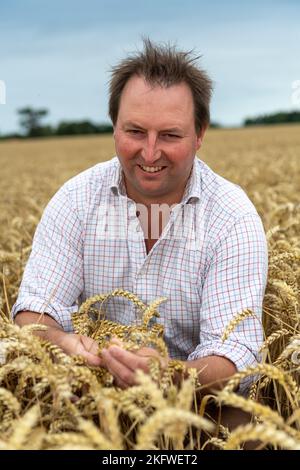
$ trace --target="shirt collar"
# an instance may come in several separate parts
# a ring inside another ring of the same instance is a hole
[[[126,196],[126,190],[123,173],[121,165],[118,158],[116,156],[115,158],[115,162],[116,162],[115,166],[115,170],[113,173],[111,182],[110,187],[114,194],[119,195]]]
[[[201,177],[199,165],[197,163],[197,157],[195,157],[191,173],[186,185],[183,197],[181,203],[182,205],[188,203],[194,198],[198,200],[201,198]],[[116,165],[112,180],[110,186],[111,190],[117,195],[126,196],[126,190],[122,168],[118,158],[116,158]]]
[[[201,179],[200,168],[198,164],[198,160],[197,157],[195,157],[191,173],[186,185],[183,197],[181,203],[181,204],[185,204],[190,202],[193,198],[194,199],[200,200],[201,196]]]

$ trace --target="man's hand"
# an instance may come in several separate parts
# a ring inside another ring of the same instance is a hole
[[[47,330],[35,331],[34,334],[52,343],[57,345],[66,353],[70,355],[80,355],[84,357],[88,365],[93,366],[103,366],[103,360],[99,357],[98,345],[94,340],[86,336],[65,332],[62,328],[53,318],[46,314],[41,314],[29,311],[24,311],[17,314],[15,321],[20,327],[33,323],[48,326]]]
[[[99,366],[103,366],[104,362],[99,355],[98,349],[98,345],[92,338],[82,335],[75,334],[71,333],[65,333],[60,338],[57,344],[69,355],[79,355],[83,357],[86,361],[88,365],[96,367]]]
[[[149,358],[153,357],[158,358],[163,369],[168,365],[168,359],[161,357],[159,353],[152,348],[144,347],[134,352],[132,352],[125,350],[121,347],[122,343],[117,340],[113,340],[113,344],[108,347],[108,349],[103,349],[101,352],[107,370],[113,375],[115,384],[120,388],[124,389],[137,384],[135,377],[137,369],[139,369],[146,373],[149,373]]]

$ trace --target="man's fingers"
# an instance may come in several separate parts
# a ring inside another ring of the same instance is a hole
[[[96,342],[90,338],[82,335],[77,335],[76,334],[68,336],[69,348],[69,353],[72,355],[80,355],[86,360],[87,364],[91,366],[96,367],[102,366],[103,361],[99,355],[98,346]]]
[[[95,367],[99,367],[103,366],[103,361],[100,357],[90,353],[88,351],[84,350],[83,349],[81,353],[80,353],[86,360],[88,364],[89,365]]]
[[[123,381],[119,378],[115,378],[114,376],[114,385],[115,385],[120,388],[124,390],[126,390],[129,386],[128,384]]]
[[[135,384],[134,375],[136,372],[126,365],[121,362],[111,354],[110,350],[102,349],[102,355],[104,360],[107,368],[112,375],[113,375],[117,382],[121,383],[127,387]]]
[[[115,346],[111,346],[108,350],[109,354],[116,360],[121,363],[125,366],[133,371],[136,371],[137,369],[141,369],[145,371],[146,372],[148,368],[147,366],[148,362],[148,361],[145,357],[139,356],[138,356],[134,353],[125,350]]]
[[[148,347],[143,347],[134,353],[140,356],[149,357],[155,357],[159,358],[160,356],[159,352],[156,350],[152,348]]]
[[[80,335],[80,339],[85,349],[90,353],[94,355],[99,355],[99,348],[97,342],[88,336]]]
[[[123,343],[119,338],[115,337],[112,337],[110,341],[110,344],[115,344],[120,347],[124,346],[123,345]]]

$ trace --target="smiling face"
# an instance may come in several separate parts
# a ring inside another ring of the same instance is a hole
[[[164,203],[171,204],[178,203],[182,198],[186,183],[190,175],[196,151],[200,148],[204,134],[205,128],[197,134],[195,129],[193,96],[190,89],[184,82],[167,88],[158,85],[152,86],[139,76],[132,76],[124,88],[121,97],[117,121],[114,130],[114,135],[116,151],[124,172],[127,195],[136,202],[148,205],[152,203],[160,204]]]

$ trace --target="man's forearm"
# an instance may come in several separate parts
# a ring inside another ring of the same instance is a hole
[[[34,333],[42,338],[57,344],[59,343],[59,338],[64,336],[65,334],[63,329],[53,318],[46,314],[41,314],[36,312],[28,311],[21,311],[16,315],[15,320],[16,324],[21,327],[27,325],[36,323],[44,325],[49,328],[45,331],[35,331]]]
[[[197,369],[198,373],[199,381],[203,386],[207,386],[207,390],[205,390],[206,393],[218,389],[222,389],[230,377],[237,372],[236,366],[228,359],[222,356],[209,356],[195,360],[185,362],[186,369],[193,368]]]

